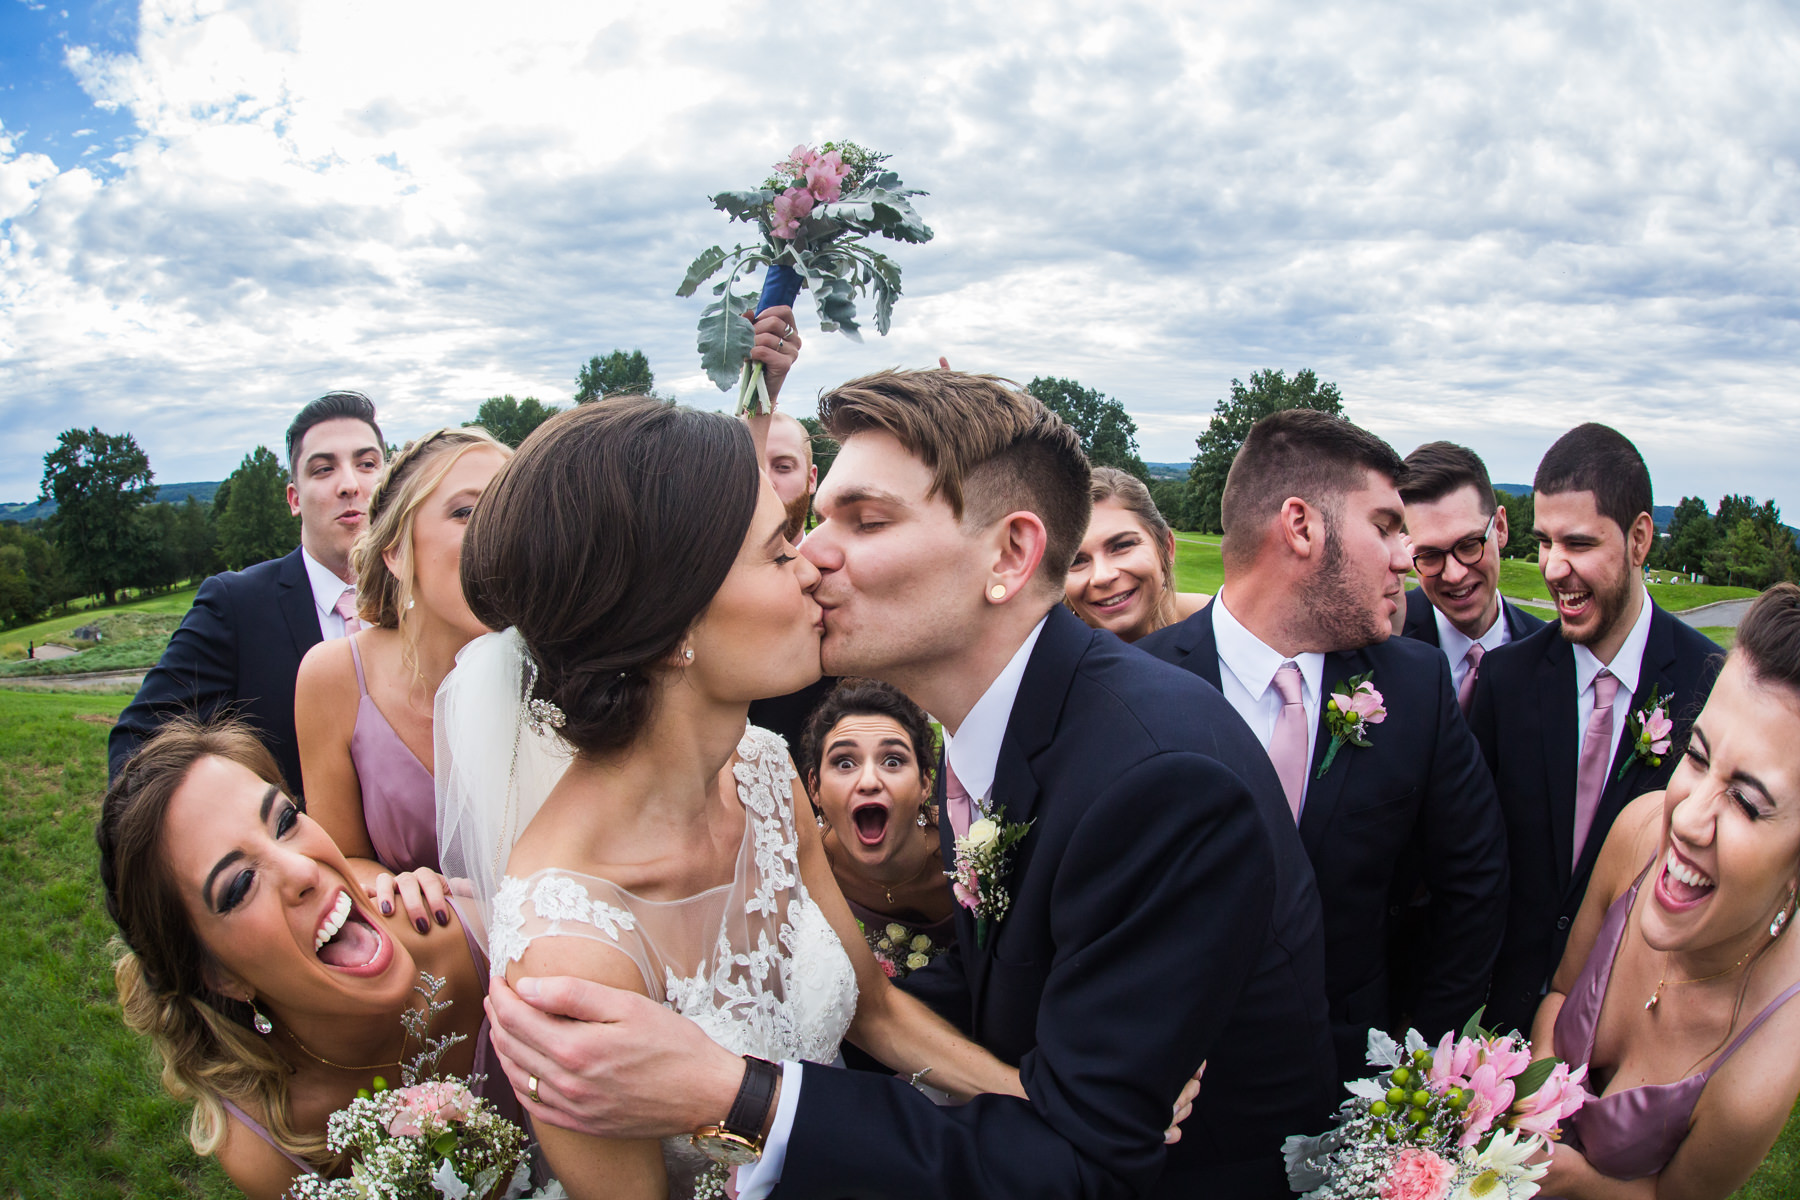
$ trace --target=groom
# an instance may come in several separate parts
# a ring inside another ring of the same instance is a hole
[[[945,726],[947,817],[960,832],[982,817],[1029,827],[1004,876],[982,881],[989,899],[1004,891],[1011,907],[984,932],[960,909],[956,949],[909,979],[908,988],[1019,1070],[1029,1100],[986,1094],[961,1107],[937,1108],[901,1078],[785,1063],[761,1158],[737,1177],[746,1197],[929,1196],[1287,1196],[1279,1148],[1285,1135],[1324,1128],[1337,1091],[1325,1009],[1321,917],[1309,869],[1274,772],[1256,739],[1214,688],[1084,626],[1059,605],[1063,576],[1088,522],[1088,468],[1074,433],[1032,397],[988,377],[931,371],[884,373],[843,385],[821,401],[824,425],[843,447],[816,503],[824,519],[802,548],[823,576],[814,595],[825,611],[824,668],[831,674],[873,675],[898,685]],[[561,978],[493,988],[494,1041],[516,1089],[535,1075],[560,1108],[536,1107],[536,1118],[608,1136],[666,1136],[721,1121],[747,1076],[745,1065],[682,1019],[643,998]],[[1173,1099],[1203,1060],[1206,1078],[1180,1144],[1166,1151],[1161,1137]]]

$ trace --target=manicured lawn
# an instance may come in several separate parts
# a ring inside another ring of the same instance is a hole
[[[1223,576],[1218,537],[1191,533],[1177,533],[1175,566],[1177,590],[1183,592],[1199,592],[1214,596],[1219,590]]]
[[[1735,627],[1698,627],[1697,631],[1719,644],[1722,648],[1729,650],[1734,646],[1737,631]]]
[[[69,641],[68,636],[72,630],[112,615],[131,613],[184,615],[191,606],[198,587],[192,587],[124,604],[108,609],[83,609],[0,633],[0,661],[24,659],[28,644],[42,644],[47,641]]]

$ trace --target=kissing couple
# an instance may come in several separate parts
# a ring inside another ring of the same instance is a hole
[[[1089,468],[1075,433],[1031,395],[995,377],[931,369],[883,372],[841,385],[820,399],[821,422],[842,447],[816,498],[822,523],[795,548],[748,422],[635,396],[576,406],[538,429],[486,490],[469,527],[460,570],[471,610],[496,633],[472,643],[438,697],[440,828],[446,873],[470,876],[490,917],[492,1041],[571,1197],[1287,1196],[1280,1146],[1288,1132],[1320,1126],[1336,1103],[1318,895],[1270,758],[1221,695],[1197,677],[1087,627],[1061,605],[1064,576],[1089,522]],[[965,848],[971,823],[985,818],[1017,840],[979,882],[985,919],[959,908],[955,948],[895,987],[880,970],[837,888],[782,739],[745,723],[751,701],[801,690],[825,672],[886,680],[943,723],[943,808]],[[893,1073],[831,1067],[846,1039]],[[916,1082],[962,1101],[940,1106]]]

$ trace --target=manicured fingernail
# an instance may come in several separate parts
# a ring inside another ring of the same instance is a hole
[[[435,915],[436,919],[440,927],[448,926],[449,917],[447,912],[443,910],[436,910]]]
[[[392,915],[392,907],[391,902],[383,901],[380,906],[383,915],[388,916]]]
[[[535,978],[521,978],[516,985],[516,991],[523,997],[529,999],[537,999],[539,992],[538,983]]]
[[[426,934],[429,930],[429,923],[423,918],[417,918],[414,923],[417,929],[420,934]]]

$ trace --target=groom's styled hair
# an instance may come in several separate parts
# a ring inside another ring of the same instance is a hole
[[[1297,497],[1324,512],[1328,526],[1339,518],[1342,496],[1363,487],[1367,470],[1399,483],[1405,478],[1405,462],[1384,440],[1340,417],[1310,409],[1283,409],[1264,417],[1254,425],[1232,462],[1221,500],[1222,556],[1228,564],[1244,566],[1256,557],[1275,511],[1290,497]]]
[[[1640,514],[1653,513],[1652,488],[1648,468],[1634,445],[1616,430],[1599,423],[1586,423],[1566,433],[1545,453],[1534,478],[1533,493],[1552,495],[1583,491],[1592,492],[1598,513],[1616,523],[1627,534]]]
[[[1059,594],[1091,515],[1090,468],[1076,432],[1032,395],[1002,377],[932,369],[882,372],[847,382],[820,398],[820,420],[826,432],[841,442],[858,433],[877,431],[890,434],[934,473],[928,496],[942,494],[959,521],[981,528],[1012,512],[1031,511],[1044,523],[1047,545],[1037,576]]]

